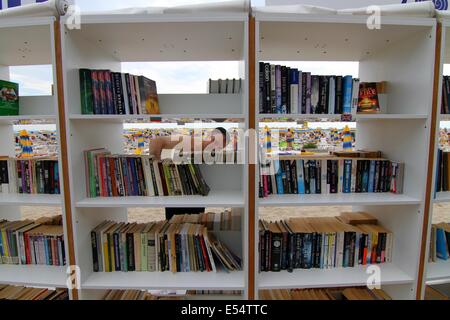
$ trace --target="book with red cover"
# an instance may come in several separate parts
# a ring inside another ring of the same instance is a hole
[[[376,83],[373,82],[369,83],[360,83],[359,94],[357,113],[376,113],[380,112],[380,108]]]

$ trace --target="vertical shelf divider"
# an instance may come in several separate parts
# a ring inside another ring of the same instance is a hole
[[[64,212],[66,223],[66,230],[65,230],[68,241],[66,248],[68,248],[68,268],[71,270],[69,276],[71,280],[72,288],[69,288],[72,300],[78,300],[78,292],[77,288],[79,284],[76,283],[77,275],[77,269],[72,270],[72,266],[76,266],[74,243],[74,237],[72,216],[71,209],[71,196],[69,178],[68,151],[68,146],[66,130],[66,116],[65,111],[63,73],[62,64],[61,24],[58,18],[54,23],[54,46],[56,69],[56,78],[58,97],[58,123],[60,134],[60,148],[62,173],[59,178],[62,178],[63,202]]]
[[[258,297],[255,293],[255,258],[256,260],[255,229],[256,225],[255,220],[256,214],[255,210],[256,206],[255,192],[255,177],[256,167],[255,163],[256,159],[256,144],[253,143],[251,135],[249,135],[248,151],[249,155],[247,158],[249,162],[248,165],[248,212],[249,216],[248,221],[248,239],[249,251],[248,260],[248,299],[253,300]],[[255,19],[250,13],[249,20],[249,48],[248,52],[249,76],[249,123],[248,130],[251,130],[257,134],[256,128],[255,87],[256,72],[255,63],[256,54],[255,49]]]
[[[435,56],[434,69],[433,92],[432,108],[430,124],[430,131],[429,146],[428,159],[427,176],[425,198],[425,203],[423,215],[422,237],[419,258],[419,265],[417,277],[418,277],[416,293],[416,299],[419,300],[424,296],[424,276],[426,279],[425,262],[427,255],[428,238],[429,234],[430,216],[431,207],[433,203],[431,195],[434,189],[433,184],[434,167],[436,150],[436,135],[438,132],[436,131],[438,119],[438,107],[439,103],[438,99],[439,95],[440,71],[441,59],[441,40],[442,26],[439,22],[436,27],[436,35]]]

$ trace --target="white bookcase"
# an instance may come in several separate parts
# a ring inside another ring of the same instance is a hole
[[[432,285],[450,284],[450,260],[445,261],[439,259],[435,262],[428,262],[429,252],[430,247],[431,227],[433,220],[433,210],[435,204],[450,203],[450,192],[436,192],[437,166],[438,159],[437,158],[439,147],[439,134],[441,122],[450,120],[449,115],[445,114],[441,114],[442,94],[442,90],[444,70],[444,64],[450,64],[450,21],[443,21],[441,24],[441,39],[437,39],[441,41],[439,73],[439,83],[437,95],[437,113],[435,137],[435,160],[433,166],[433,177],[429,177],[433,180],[433,192],[431,196],[432,205],[430,207],[430,211],[426,249],[426,253],[424,259],[425,266],[424,279],[425,284]]]
[[[54,17],[40,17],[38,18],[1,18],[0,23],[0,37],[2,44],[0,48],[0,78],[8,80],[10,75],[9,66],[35,65],[51,65],[53,69],[54,86],[56,89],[56,67],[54,33]],[[20,97],[20,107],[18,116],[1,116],[0,121],[0,149],[2,154],[15,158],[15,143],[13,125],[26,120],[38,120],[56,124],[58,145],[59,141],[57,95],[56,90],[52,96],[26,96]],[[60,287],[66,287],[66,267],[61,267],[38,265],[12,265],[0,264],[0,283],[31,286]],[[41,194],[36,195],[20,194],[0,194],[0,219],[17,220],[22,219],[21,212],[21,206],[38,206],[61,207],[63,211],[63,222],[65,234],[67,229],[64,212],[63,199],[61,195],[47,195]],[[65,243],[66,261],[69,262],[68,251],[68,241],[66,236]],[[62,173],[60,175],[61,194],[63,193]],[[62,172],[60,164],[59,172]]]
[[[248,79],[247,49],[248,39],[248,16],[244,14],[210,14],[186,14],[132,15],[82,15],[80,30],[69,30],[62,24],[62,39],[64,86],[69,158],[72,214],[74,223],[74,243],[77,263],[81,271],[81,282],[80,299],[98,298],[107,289],[169,289],[242,290],[244,299],[247,293],[247,189],[247,168],[244,164],[210,165],[200,165],[203,174],[212,192],[207,196],[93,198],[86,198],[83,150],[95,147],[106,147],[113,153],[123,153],[123,123],[138,120],[150,120],[150,115],[81,115],[79,78],[78,73],[79,68],[106,69],[121,71],[121,62],[173,61],[239,61],[241,78]],[[242,208],[242,232],[222,232],[217,236],[243,257],[243,271],[227,273],[116,272],[112,273],[93,272],[90,231],[103,220],[127,221],[127,209],[134,207],[227,207]],[[242,128],[246,128],[248,124],[248,83],[244,81],[242,94],[159,94],[161,114],[155,116],[170,119],[186,118],[201,119],[218,119],[237,118]]]
[[[381,150],[386,158],[405,163],[404,194],[352,194],[271,196],[260,200],[256,189],[256,224],[258,220],[258,208],[269,206],[276,207],[351,205],[354,210],[363,210],[375,215],[381,224],[392,231],[394,235],[393,262],[380,265],[382,288],[395,299],[415,299],[425,201],[426,172],[428,163],[428,153],[432,104],[434,58],[436,23],[434,19],[381,17],[381,30],[369,30],[366,25],[366,17],[345,15],[325,16],[290,14],[256,13],[256,78],[258,82],[258,61],[359,61],[359,76],[362,81],[388,81],[388,109],[386,114],[357,116],[356,144],[358,149]],[[318,269],[271,272],[256,273],[255,289],[336,287],[366,285],[369,275],[363,267],[324,270]],[[302,115],[287,115],[299,119],[323,118],[322,116]],[[257,114],[256,119],[271,117],[275,119],[287,116]],[[335,119],[340,117],[324,115],[325,119]],[[253,241],[258,242],[258,225],[256,225],[256,237]],[[256,91],[256,109],[258,109],[258,93]],[[258,269],[258,253],[254,264]]]

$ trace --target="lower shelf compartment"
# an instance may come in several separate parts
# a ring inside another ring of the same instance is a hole
[[[262,272],[257,275],[258,281],[259,289],[308,288],[336,287],[353,286],[362,286],[367,285],[368,280],[372,273],[367,270],[368,266],[359,266],[352,268],[318,269],[297,269],[290,273],[286,271],[276,272]],[[381,285],[402,284],[411,283],[415,280],[393,264],[379,264],[380,270]]]
[[[161,289],[184,290],[244,290],[245,284],[243,271],[226,273],[224,272],[190,272],[182,273],[160,272],[93,272],[81,285],[82,289],[152,289],[157,290]]]

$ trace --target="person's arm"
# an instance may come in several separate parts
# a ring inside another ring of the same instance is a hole
[[[170,137],[156,137],[150,140],[149,147],[149,151],[150,155],[155,157],[156,160],[161,160],[161,155],[163,150],[166,149],[173,150],[181,141],[181,135],[179,140],[172,141]],[[190,137],[190,146],[191,148],[190,153],[196,151],[196,143],[201,145],[201,152],[209,145],[214,142],[212,139],[205,141],[201,139],[195,139],[192,137]],[[182,150],[185,152],[188,150]]]
[[[175,148],[180,142],[182,140],[177,140],[173,141],[172,142],[171,137],[162,136],[164,137],[154,137],[156,138],[150,140],[149,145],[149,151],[150,155],[155,157],[156,160],[161,160],[161,157],[162,151],[166,149],[171,150]]]

